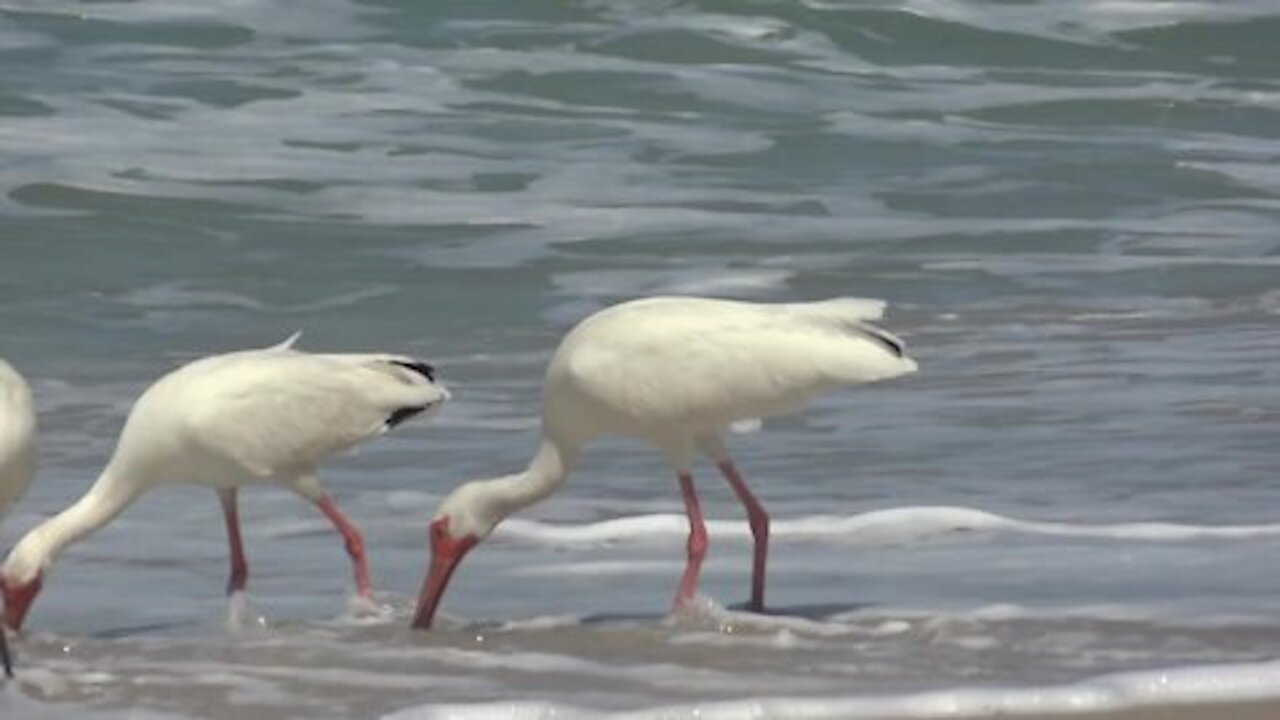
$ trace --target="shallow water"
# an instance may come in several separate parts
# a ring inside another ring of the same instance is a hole
[[[161,372],[203,353],[274,343],[300,328],[308,350],[387,348],[423,355],[441,367],[455,400],[430,424],[411,424],[325,469],[329,487],[367,535],[383,613],[348,612],[349,572],[341,544],[311,507],[273,487],[244,492],[251,604],[236,632],[226,630],[225,539],[213,495],[191,487],[156,491],[57,563],[17,645],[23,675],[0,694],[6,717],[426,717],[459,713],[594,713],[850,716],[976,708],[980,714],[1038,697],[1045,711],[1268,695],[1280,646],[1280,579],[1268,571],[1280,549],[1280,363],[1280,173],[1280,18],[1271,2],[696,2],[233,2],[0,4],[0,323],[3,354],[32,379],[41,411],[42,477],[0,531],[1,546],[80,494],[106,459],[132,398]],[[461,481],[520,468],[535,439],[540,371],[561,332],[583,314],[617,300],[650,293],[700,293],[772,301],[855,295],[890,300],[889,322],[922,365],[917,376],[825,397],[808,412],[730,439],[733,454],[776,520],[767,618],[724,609],[746,598],[750,552],[739,507],[710,467],[699,478],[713,533],[701,616],[666,617],[684,552],[679,492],[658,455],[631,441],[602,441],[556,498],[514,519],[468,561],[446,600],[446,629],[425,635],[403,629],[426,562],[425,525],[441,495]]]

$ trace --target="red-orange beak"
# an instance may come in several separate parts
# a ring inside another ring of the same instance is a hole
[[[429,532],[432,556],[430,566],[422,588],[412,627],[416,629],[429,629],[448,583],[454,571],[461,560],[479,541],[476,537],[470,536],[454,539],[448,533],[448,517],[443,517],[431,522]]]
[[[0,588],[3,592],[4,600],[4,625],[8,628],[15,631],[19,630],[35,598],[42,588],[42,573],[38,573],[33,579],[23,584],[17,584],[10,582],[0,583]]]

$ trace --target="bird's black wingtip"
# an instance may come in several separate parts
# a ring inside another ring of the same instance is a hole
[[[393,428],[401,424],[407,420],[425,411],[427,406],[411,406],[396,409],[388,418],[385,423],[387,429]]]
[[[436,370],[432,365],[420,360],[394,360],[392,363],[417,373],[425,377],[429,382],[434,382]]]
[[[896,357],[901,358],[905,357],[905,346],[899,339],[889,336],[878,336],[878,338]]]
[[[869,323],[862,323],[859,327],[865,336],[879,344],[896,357],[901,358],[905,357],[905,344],[899,339],[890,333],[876,326]]]

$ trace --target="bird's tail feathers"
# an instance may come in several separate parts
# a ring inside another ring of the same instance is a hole
[[[906,343],[896,335],[873,322],[882,318],[887,305],[884,300],[845,297],[815,302],[788,305],[790,311],[804,316],[821,325],[835,329],[842,334],[860,337],[882,348],[894,361],[885,367],[891,367],[894,375],[914,372],[917,368],[916,362],[907,355]]]
[[[785,306],[792,312],[803,315],[821,324],[838,327],[846,331],[850,330],[875,342],[897,357],[905,357],[905,344],[900,338],[872,322],[882,319],[888,302],[878,299],[842,297],[814,302],[789,304]]]

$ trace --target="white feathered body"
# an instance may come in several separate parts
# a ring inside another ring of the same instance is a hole
[[[552,495],[568,478],[583,446],[602,433],[628,435],[652,443],[665,454],[678,475],[690,524],[689,557],[676,602],[678,607],[693,602],[707,535],[697,502],[690,465],[695,449],[714,460],[746,508],[754,540],[752,607],[762,609],[769,518],[732,463],[719,432],[727,426],[799,410],[817,395],[840,386],[884,380],[917,370],[900,339],[871,323],[883,314],[884,302],[846,298],[807,303],[768,304],[695,297],[656,297],[621,303],[587,317],[565,335],[550,361],[544,381],[542,436],[525,471],[464,483],[443,500],[431,525],[432,562],[420,596],[413,626],[429,627],[448,583],[461,558],[509,516]]]
[[[31,392],[25,380],[4,360],[0,358],[0,519],[24,495],[29,486],[36,468],[36,421]]]
[[[651,439],[669,452],[679,453],[692,437],[715,432],[735,422],[793,412],[805,406],[815,396],[834,387],[882,380],[916,371],[916,362],[905,355],[901,340],[869,322],[881,318],[884,302],[846,298],[807,303],[766,304],[693,297],[655,297],[619,304],[588,317],[566,335],[551,360],[545,381],[544,423],[552,433],[579,444],[601,433],[617,433]]]
[[[110,521],[140,494],[162,484],[191,484],[230,489],[251,481],[278,481],[315,502],[324,494],[313,472],[322,460],[381,433],[408,416],[437,408],[449,398],[448,392],[434,381],[430,367],[411,357],[389,354],[315,354],[296,351],[291,346],[295,337],[277,346],[212,356],[190,362],[159,379],[135,401],[108,466],[80,500],[26,534],[6,558],[0,574],[8,583],[27,583],[52,562],[63,547]]]
[[[243,483],[246,479],[289,479],[312,471],[318,462],[385,431],[396,412],[439,406],[449,393],[409,365],[419,362],[407,356],[383,354],[311,354],[280,346],[213,356],[190,362],[158,380],[138,398],[122,431],[112,462],[128,466],[116,469],[121,476],[148,483],[178,482],[224,487]]]

